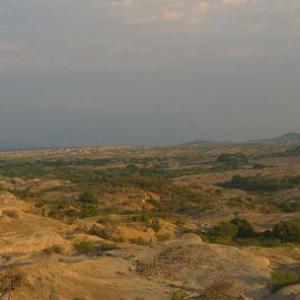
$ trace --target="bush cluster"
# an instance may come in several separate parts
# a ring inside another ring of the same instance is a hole
[[[103,243],[95,242],[87,240],[81,240],[83,241],[76,242],[74,245],[74,249],[77,255],[78,254],[83,254],[91,256],[94,256],[101,255],[103,252],[117,249],[119,248],[114,244],[110,243]]]
[[[220,242],[229,243],[237,240],[243,238],[253,238],[256,234],[252,226],[247,220],[243,219],[234,219],[229,222],[223,222],[216,226],[211,229],[208,233],[208,237],[210,241],[215,242]]]
[[[272,288],[274,292],[275,292],[281,288],[287,286],[299,283],[300,279],[299,274],[293,271],[281,271],[275,270],[277,271],[273,271],[271,276],[272,284]]]
[[[261,232],[256,232],[248,221],[244,219],[237,218],[232,220],[229,222],[223,222],[216,226],[211,229],[206,235],[211,242],[223,243],[227,243],[252,244],[257,244],[267,246],[272,246],[280,244],[289,243],[300,243],[300,222],[293,220],[285,221],[281,221],[274,226],[272,230],[268,230]]]
[[[249,159],[248,156],[242,153],[233,153],[235,154],[229,153],[223,153],[219,155],[216,160],[219,164],[220,163],[224,164],[228,166],[235,167],[241,166],[249,163]]]
[[[261,192],[275,192],[280,190],[285,189],[296,187],[300,185],[300,176],[288,177],[280,178],[282,179],[261,176],[257,176],[251,177],[252,176],[243,177],[239,175],[235,175],[230,181],[219,184],[221,186],[225,188],[235,188],[248,191]]]

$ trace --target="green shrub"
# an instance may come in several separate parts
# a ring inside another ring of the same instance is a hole
[[[97,200],[93,193],[90,191],[86,191],[82,193],[81,193],[79,197],[79,201],[85,203],[93,204],[97,203]]]
[[[299,282],[300,278],[298,273],[291,271],[281,271],[275,270],[277,271],[273,271],[271,277],[272,285],[272,289],[275,291],[279,290],[281,288],[286,286],[295,284]]]
[[[232,224],[237,226],[238,228],[238,232],[236,236],[238,238],[250,238],[255,236],[256,234],[252,226],[247,220],[239,218],[237,218],[231,221]]]
[[[258,192],[275,192],[283,189],[287,189],[299,186],[300,184],[300,176],[277,178],[258,176],[250,177],[252,176],[243,177],[239,175],[236,175],[232,177],[231,181],[226,182],[219,184],[221,186],[225,188],[237,188],[242,190]]]
[[[43,208],[45,206],[45,202],[42,200],[41,200],[37,202],[36,201],[35,206],[37,208]]]
[[[64,249],[62,245],[54,245],[45,249],[44,250],[45,253],[48,254],[54,254],[52,253],[58,254],[62,254],[64,251]]]
[[[103,252],[114,250],[119,249],[119,248],[116,244],[110,243],[102,243],[98,245],[98,249]]]
[[[246,244],[251,241],[257,243],[259,242],[254,239],[258,238],[259,234],[255,232],[251,224],[247,220],[239,218],[235,218],[229,222],[223,222],[217,225],[210,230],[207,235],[208,239],[212,242],[225,243],[237,242],[242,244]]]
[[[286,221],[281,221],[274,226],[272,230],[266,230],[263,232],[256,232],[248,221],[244,219],[237,218],[232,220],[229,222],[223,222],[217,225],[210,230],[205,235],[210,242],[224,243],[226,244],[234,242],[244,246],[253,245],[269,247],[279,246],[283,243],[300,243],[300,222],[292,220]]]
[[[156,207],[159,207],[160,204],[159,201],[153,198],[151,198],[146,202]]]
[[[227,153],[223,153],[218,156],[216,161],[219,163],[222,163],[228,166],[232,167],[236,167],[244,165],[249,163],[249,161],[248,156],[242,153],[233,153],[235,154]]]
[[[97,223],[102,224],[104,225],[108,223],[110,219],[109,216],[110,215],[102,215],[98,217]]]
[[[172,237],[167,233],[165,234],[156,234],[156,237],[158,241],[165,241],[170,239]]]
[[[86,240],[82,240],[82,241],[77,242],[74,244],[74,248],[77,254],[83,254],[90,255],[94,255],[96,251],[96,244],[94,242]]]
[[[182,290],[176,290],[175,292],[174,290],[171,296],[171,300],[183,300],[187,299],[188,295],[188,293]]]
[[[130,239],[130,242],[134,244],[145,246],[149,246],[152,245],[153,241],[152,240],[148,240],[144,239],[141,237],[137,238],[134,238]]]
[[[146,223],[149,222],[150,219],[152,215],[150,214],[152,213],[144,209],[138,213],[138,215],[133,218],[134,221]]]
[[[243,205],[243,200],[241,198],[237,197],[232,197],[228,199],[227,206],[232,207],[239,207]]]
[[[74,245],[74,248],[77,254],[83,254],[91,256],[101,255],[103,252],[113,250],[118,248],[115,244],[109,243],[102,243],[85,240],[81,240],[83,241],[76,242]]]
[[[220,185],[226,188],[236,188],[248,191],[267,192],[274,192],[279,190],[283,188],[285,186],[277,179],[259,176],[251,177],[243,177],[239,175],[235,175],[231,180]]]
[[[239,227],[229,222],[223,222],[218,225],[212,228],[212,229],[209,233],[209,239],[214,242],[230,242],[235,239],[239,231]]]
[[[277,204],[277,206],[281,211],[289,213],[295,212],[300,210],[300,203],[299,199],[296,201],[285,202],[283,203]]]
[[[99,210],[98,210],[97,206],[96,206],[93,204],[85,204],[81,209],[79,214],[80,218],[84,218],[91,217],[95,216],[99,214]]]
[[[300,241],[300,226],[299,222],[298,222],[290,220],[288,221],[282,221],[275,225],[273,229],[272,234],[273,238],[278,239],[282,242],[295,242],[299,243]]]
[[[55,208],[54,208],[50,210],[48,214],[48,217],[58,219],[63,219],[63,213],[62,211]]]
[[[159,232],[161,228],[161,225],[159,220],[157,219],[156,219],[152,221],[151,226],[151,227],[155,232]]]

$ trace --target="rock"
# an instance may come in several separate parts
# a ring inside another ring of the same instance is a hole
[[[103,237],[105,229],[105,227],[103,225],[96,223],[91,226],[91,227],[88,231],[88,232],[90,235],[94,235],[99,237]]]
[[[203,242],[200,236],[192,233],[187,233],[189,234],[184,234],[181,238],[182,241],[190,242],[195,244],[200,243],[200,244],[203,243]]]
[[[21,211],[19,209],[15,208],[11,209],[8,209],[2,210],[2,216],[6,216],[13,219],[20,219],[21,217]]]
[[[203,242],[200,236],[197,235],[192,233],[187,233],[189,234],[184,234],[181,238],[177,239],[174,239],[166,242],[167,245],[171,245],[178,246],[176,245],[183,246],[195,245],[199,245],[203,244]]]

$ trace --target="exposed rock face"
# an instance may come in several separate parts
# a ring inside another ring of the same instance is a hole
[[[99,237],[103,237],[103,235],[105,228],[103,225],[95,223],[91,227],[88,231],[88,232],[90,235],[94,235]]]

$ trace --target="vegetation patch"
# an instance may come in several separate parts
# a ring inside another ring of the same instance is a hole
[[[90,256],[98,256],[102,254],[103,252],[108,251],[114,250],[120,248],[116,245],[111,243],[102,243],[85,240],[77,242],[74,245],[74,249],[77,255],[78,254],[82,254]]]
[[[261,176],[257,176],[251,177],[252,176],[243,177],[239,175],[235,175],[230,181],[218,184],[222,187],[227,188],[234,188],[243,190],[247,191],[260,192],[274,192],[285,189],[296,187],[300,186],[300,176],[288,177],[280,178],[282,179]]]
[[[293,271],[285,271],[275,270],[277,271],[273,271],[271,276],[272,286],[272,291],[275,292],[282,288],[287,286],[292,285],[299,283],[300,279],[300,278],[299,274]]]
[[[216,160],[219,163],[221,163],[229,167],[237,167],[242,166],[249,163],[249,157],[246,155],[242,153],[223,153],[219,155]]]
[[[274,226],[272,230],[266,230],[262,232],[256,232],[248,221],[244,219],[237,218],[232,220],[229,222],[223,222],[215,226],[205,234],[209,242],[227,244],[247,245],[270,246],[277,246],[281,244],[290,243],[300,244],[300,222],[293,220],[285,221],[281,221]]]

